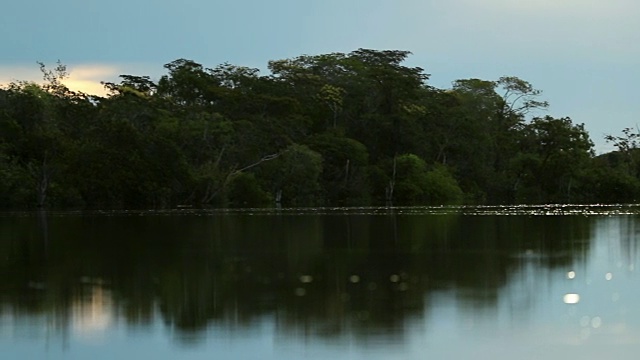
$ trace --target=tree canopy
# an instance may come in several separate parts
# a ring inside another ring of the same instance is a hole
[[[121,75],[119,83],[103,82],[110,96],[98,97],[72,91],[63,85],[68,70],[60,62],[52,71],[40,64],[45,84],[15,82],[0,88],[0,206],[7,208],[62,207],[98,208],[129,208],[190,206],[326,206],[478,204],[594,202],[633,202],[640,196],[638,133],[629,127],[621,136],[606,136],[619,150],[597,157],[586,129],[568,117],[550,117],[541,91],[517,76],[503,76],[496,80],[458,79],[446,90],[428,85],[429,74],[419,67],[405,66],[409,51],[360,49],[350,52],[313,55],[270,61],[265,76],[256,69],[226,63],[209,68],[190,59],[178,59],[165,65],[166,74],[156,81],[147,76]]]

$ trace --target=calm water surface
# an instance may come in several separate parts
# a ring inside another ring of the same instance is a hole
[[[0,345],[3,359],[112,359],[116,358],[189,359],[466,359],[636,359],[640,353],[640,294],[639,267],[640,206],[543,207],[324,209],[217,211],[0,213]]]

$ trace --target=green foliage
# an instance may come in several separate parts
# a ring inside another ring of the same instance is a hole
[[[426,187],[425,195],[427,204],[436,205],[453,205],[462,204],[464,197],[464,195],[456,180],[445,166],[436,166],[426,174]]]
[[[323,199],[326,205],[340,206],[365,204],[369,202],[369,187],[366,170],[368,163],[368,153],[366,147],[356,140],[331,133],[322,133],[311,138],[308,142],[308,146],[322,156],[323,162],[320,184],[323,191]]]
[[[574,125],[570,118],[554,118],[546,115],[544,118],[535,118],[523,129],[524,137],[521,144],[521,152],[514,158],[512,170],[515,174],[516,198],[518,202],[538,203],[555,202],[572,202],[572,187],[576,185],[583,170],[591,161],[593,154],[591,149],[593,145],[582,124]]]
[[[279,156],[273,160],[264,163],[257,171],[258,176],[263,180],[265,189],[269,189],[271,194],[274,194],[276,201],[280,201],[283,206],[313,206],[321,203],[319,178],[322,172],[322,156],[305,145],[292,144],[279,154]]]
[[[637,201],[640,172],[639,135],[632,128],[624,129],[621,136],[607,135],[618,150],[606,156],[594,157],[591,140],[583,125],[573,123],[569,117],[531,116],[548,108],[548,103],[540,98],[543,93],[527,81],[508,75],[495,80],[463,79],[454,81],[451,89],[438,89],[427,85],[429,75],[420,67],[405,66],[409,51],[359,49],[352,52],[302,56],[268,62],[269,74],[261,75],[258,69],[226,64],[208,68],[192,60],[179,59],[165,65],[166,73],[156,82],[148,76],[122,75],[119,83],[103,83],[110,93],[105,99],[72,92],[62,84],[68,72],[60,62],[52,71],[41,64],[45,85],[18,81],[0,89],[0,200],[4,208],[57,207],[169,207],[178,205],[213,206],[258,206],[277,204],[284,206],[349,206],[379,204],[409,205],[474,203],[621,202]]]
[[[259,183],[254,174],[250,173],[240,173],[235,175],[230,179],[227,191],[227,195],[229,206],[238,208],[257,207],[263,207],[273,205],[274,201],[272,196],[261,188]]]
[[[617,149],[618,158],[619,160],[616,165],[628,174],[635,177],[640,176],[640,133],[631,128],[626,128],[622,130],[623,135],[619,136],[607,135],[605,137],[606,141],[612,143]]]
[[[612,158],[616,157],[617,153],[611,153],[597,157],[594,161],[595,163],[591,171],[585,172],[576,186],[575,193],[584,195],[575,201],[586,203],[590,202],[595,203],[636,203],[640,202],[640,179],[629,174],[625,167],[611,166]]]
[[[394,186],[394,198],[396,205],[436,205],[459,204],[463,201],[463,193],[454,177],[450,173],[445,166],[437,165],[428,171],[427,165],[422,159],[413,154],[406,154],[396,157],[396,180]]]
[[[395,176],[394,193],[394,199],[397,205],[421,205],[426,199],[425,193],[428,185],[427,176],[427,169],[425,161],[413,154],[406,154],[396,157],[394,167]]]
[[[29,208],[35,201],[33,192],[29,190],[34,186],[31,184],[32,180],[25,168],[20,166],[16,161],[8,158],[8,156],[0,152],[0,208]]]

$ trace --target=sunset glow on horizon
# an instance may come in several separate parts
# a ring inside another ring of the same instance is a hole
[[[125,66],[108,65],[104,64],[83,64],[79,65],[72,65],[67,67],[68,77],[61,82],[71,90],[84,93],[91,95],[104,96],[108,95],[108,91],[103,87],[102,82],[117,82],[120,75],[128,72],[123,70]],[[43,84],[43,76],[37,65],[32,67],[18,66],[13,67],[9,66],[0,67],[0,87],[4,87],[13,82],[33,82],[37,84]],[[54,67],[46,63],[48,70]]]

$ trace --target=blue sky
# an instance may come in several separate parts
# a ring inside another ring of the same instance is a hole
[[[113,0],[109,1],[73,0],[22,0],[5,3],[0,14],[1,53],[0,60],[0,83],[16,80],[37,80],[39,76],[36,60],[52,65],[59,59],[71,70],[70,86],[97,92],[101,80],[116,80],[119,74],[149,75],[157,79],[163,72],[162,65],[178,58],[189,58],[210,67],[226,62],[265,69],[267,61],[309,54],[350,51],[361,48],[410,50],[413,54],[407,64],[422,67],[431,75],[430,84],[442,88],[449,88],[453,80],[473,77],[492,81],[503,75],[517,76],[532,83],[550,103],[549,114],[556,117],[569,116],[577,123],[584,123],[599,153],[611,149],[603,140],[604,133],[618,134],[624,127],[637,127],[640,102],[636,100],[636,86],[640,79],[638,63],[640,56],[640,2],[633,0],[314,0],[240,0],[230,1],[208,0]]]

